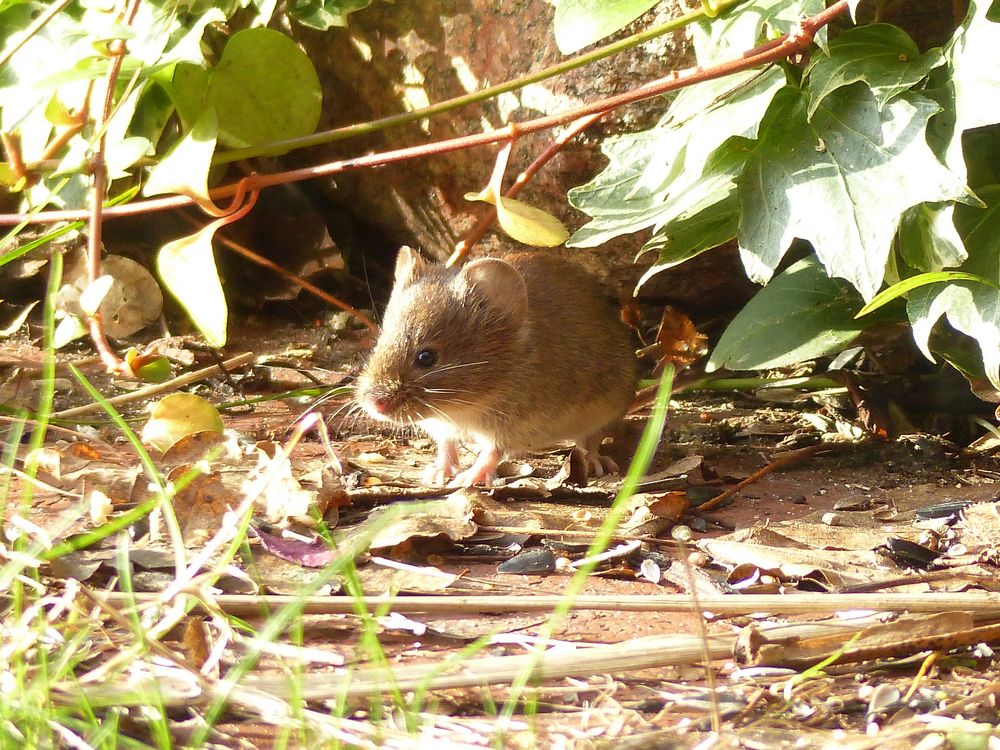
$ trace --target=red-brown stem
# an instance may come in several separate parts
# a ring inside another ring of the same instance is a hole
[[[817,30],[848,10],[848,0],[840,0],[815,16],[802,20],[799,31],[744,53],[734,60],[704,68],[694,67],[679,71],[625,93],[602,99],[574,110],[525,122],[518,124],[518,131],[523,134],[540,131],[670,92],[691,85],[778,61],[807,49]],[[510,126],[487,132],[414,147],[338,161],[316,166],[250,178],[250,187],[261,188],[328,176],[355,169],[379,167],[415,158],[437,155],[506,140],[510,137]],[[106,218],[138,214],[190,205],[195,202],[187,196],[170,196],[105,209]],[[82,210],[41,212],[30,218],[32,223],[43,224],[84,219],[89,215]],[[23,214],[0,214],[0,225],[18,225],[28,217]],[[212,199],[230,196],[236,192],[236,185],[230,184],[211,191]]]
[[[18,181],[27,180],[27,173],[22,156],[19,135],[4,132],[0,134],[0,138],[11,169]]]
[[[92,180],[91,203],[89,214],[88,253],[88,277],[91,284],[100,276],[102,241],[102,215],[107,179],[107,172],[105,160],[106,134],[106,124],[110,116],[114,101],[114,92],[126,49],[123,41],[119,40],[119,44],[112,46],[114,53],[106,78],[106,87],[103,105],[96,123],[98,139],[92,162]],[[130,375],[130,368],[115,352],[108,341],[101,320],[100,310],[95,310],[88,322],[90,335],[96,349],[109,373],[119,372]],[[131,24],[137,11],[139,0],[131,0],[127,13],[126,23]]]

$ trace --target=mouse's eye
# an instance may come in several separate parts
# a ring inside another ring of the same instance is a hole
[[[414,361],[416,366],[423,368],[431,368],[437,361],[437,354],[435,349],[421,349],[416,355]]]

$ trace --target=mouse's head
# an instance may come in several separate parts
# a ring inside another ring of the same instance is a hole
[[[382,333],[358,381],[357,402],[373,417],[402,424],[432,418],[464,427],[477,423],[485,415],[484,402],[516,366],[527,337],[528,299],[524,281],[515,267],[499,259],[480,259],[455,270],[429,264],[411,249],[404,246],[397,257],[394,285],[385,314]]]

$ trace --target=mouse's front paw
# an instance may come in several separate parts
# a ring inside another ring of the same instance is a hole
[[[496,478],[496,471],[485,471],[474,466],[456,475],[448,485],[449,488],[460,488],[473,486],[479,484],[488,487],[492,486]]]
[[[454,440],[446,439],[438,442],[437,456],[435,462],[426,469],[422,476],[422,483],[429,486],[443,486],[458,473],[459,466],[457,444]]]
[[[455,476],[448,486],[457,488],[482,484],[488,487],[494,483],[497,475],[497,466],[502,452],[494,446],[489,446],[482,449],[473,465],[468,469]]]

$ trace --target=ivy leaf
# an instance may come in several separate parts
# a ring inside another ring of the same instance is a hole
[[[966,130],[1000,122],[1000,96],[996,95],[1000,87],[1000,24],[990,19],[989,14],[992,3],[988,0],[970,0],[967,17],[946,48],[946,55],[950,68],[949,82],[953,101],[952,109],[955,114],[954,130],[947,151],[945,161],[955,173],[964,177],[966,173],[962,144],[962,135]]]
[[[899,27],[887,24],[872,24],[847,30],[832,40],[826,51],[815,56],[807,71],[810,100],[808,115],[810,120],[823,99],[837,89],[860,81],[865,83],[873,92],[880,110],[890,100],[911,88],[927,76],[930,71],[944,63],[944,57],[939,49],[932,49],[922,56],[913,40]]]
[[[566,245],[591,248],[614,237],[667,223],[725,198],[732,176],[720,187],[717,181],[706,177],[706,164],[713,153],[732,136],[755,137],[760,122],[772,98],[783,87],[784,75],[775,67],[764,72],[750,71],[686,88],[677,95],[666,115],[657,126],[649,130],[606,140],[601,148],[609,159],[608,167],[590,182],[570,190],[568,196],[571,205],[590,215],[593,219],[574,233]]]
[[[1000,388],[1000,291],[982,284],[965,282],[948,284],[940,287],[923,287],[912,292],[907,304],[907,313],[911,322],[914,339],[923,354],[931,361],[935,361],[928,344],[931,330],[943,315],[955,329],[975,339],[979,346],[982,355],[985,374],[994,387]]]
[[[571,54],[623,28],[656,4],[659,0],[558,0],[554,18],[554,33],[559,50],[565,55]]]
[[[303,25],[323,31],[327,30],[332,27],[346,27],[348,23],[347,18],[350,13],[366,8],[371,4],[371,0],[293,0],[287,7],[288,15]]]
[[[755,295],[724,332],[708,361],[706,371],[712,371],[724,367],[732,370],[763,369],[782,367],[840,351],[852,342],[869,323],[861,323],[853,318],[860,306],[857,297],[847,284],[829,277],[816,257],[811,256],[792,265]]]
[[[938,203],[922,203],[909,209],[903,214],[897,238],[900,254],[907,264],[914,269],[929,272],[959,266],[968,256],[964,244],[954,225],[953,217],[955,208],[954,204]]]
[[[981,352],[986,376],[994,386],[1000,388],[1000,290],[982,283],[958,282],[920,288],[912,292],[907,303],[907,313],[912,326],[914,339],[919,349],[929,360],[934,361],[929,341],[932,329],[941,317],[945,317],[954,328],[976,340]],[[969,253],[969,259],[962,267],[964,271],[981,277],[990,283],[1000,285],[1000,184],[980,188],[979,194],[986,204],[986,208],[961,205],[956,208],[955,223]]]
[[[658,259],[639,280],[636,291],[650,278],[658,272],[671,268],[705,251],[722,244],[736,236],[739,220],[739,204],[734,180],[742,171],[752,148],[752,142],[741,138],[731,138],[710,157],[700,181],[685,194],[685,211],[657,226],[653,236],[643,247],[639,255],[651,251],[658,252]]]
[[[860,318],[887,304],[893,300],[921,287],[936,283],[962,281],[973,282],[996,288],[1000,288],[992,282],[976,275],[958,271],[936,271],[920,274],[901,280],[878,294],[857,313],[856,317]]]
[[[167,193],[176,193],[194,198],[202,206],[213,206],[208,191],[208,175],[216,145],[217,121],[215,110],[210,108],[203,112],[191,129],[150,172],[143,190],[143,195],[150,196]]]
[[[814,15],[825,8],[825,0],[751,0],[735,7],[713,19],[702,19],[689,27],[698,62],[703,66],[712,62],[732,59],[753,48],[765,37],[787,33],[804,18]],[[817,35],[816,39],[821,45],[825,43],[826,31],[824,27]]]
[[[161,247],[157,256],[157,270],[165,286],[179,301],[210,346],[221,347],[226,343],[227,305],[216,267],[212,245],[214,234],[218,227],[218,222],[212,222],[198,232],[170,242]]]
[[[735,190],[731,190],[725,198],[702,211],[675,219],[659,230],[641,249],[640,255],[646,252],[658,252],[658,259],[641,277],[635,287],[635,294],[651,278],[658,273],[674,267],[730,240],[736,235],[739,219],[739,205]]]
[[[761,125],[761,136],[743,174],[738,179],[742,213],[739,237],[741,255],[750,278],[759,282],[767,281],[795,237],[809,241],[831,275],[849,280],[868,301],[881,285],[892,239],[904,210],[922,202],[966,198],[965,186],[935,158],[924,137],[928,119],[939,109],[932,101],[908,93],[891,101],[880,111],[868,88],[857,83],[826,96],[809,122],[805,94],[790,86],[778,93]]]
[[[205,110],[208,87],[212,72],[207,68],[191,63],[182,62],[175,65],[169,83],[164,84],[175,106],[183,124],[189,129]]]
[[[275,30],[260,27],[239,31],[229,39],[219,62],[212,72],[207,91],[207,105],[215,108],[218,118],[219,140],[227,146],[235,148],[247,147],[311,134],[318,124],[322,101],[320,84],[314,67],[309,59],[291,38]]]

